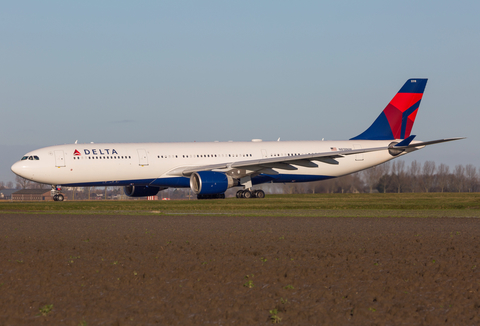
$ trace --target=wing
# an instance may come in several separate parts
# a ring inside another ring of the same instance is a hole
[[[233,169],[241,169],[246,170],[247,174],[259,173],[272,174],[279,174],[274,169],[289,170],[298,170],[296,166],[300,166],[312,168],[318,167],[318,163],[336,165],[340,163],[336,160],[345,156],[378,151],[388,150],[394,148],[400,150],[414,150],[428,145],[457,140],[464,138],[453,138],[436,140],[424,142],[418,142],[411,144],[397,143],[401,146],[388,146],[359,149],[340,151],[334,151],[292,156],[276,157],[248,160],[238,161],[207,165],[179,167],[167,173],[169,175],[179,175],[188,177],[194,172],[215,170],[221,172],[227,172]]]

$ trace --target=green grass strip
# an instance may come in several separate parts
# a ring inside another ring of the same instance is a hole
[[[231,215],[254,216],[306,216],[353,217],[357,216],[384,217],[407,216],[416,217],[480,217],[480,193],[410,193],[392,194],[314,194],[292,195],[270,195],[264,199],[239,199],[211,200],[133,201],[77,201],[55,202],[0,202],[0,213],[69,214],[94,214],[123,215],[154,214],[167,215]]]

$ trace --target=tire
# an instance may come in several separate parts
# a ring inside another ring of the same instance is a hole
[[[248,198],[252,198],[252,194],[249,190],[245,190],[243,193],[243,198],[250,199]]]
[[[64,201],[64,196],[62,194],[58,194],[57,196],[57,200],[60,201]]]
[[[238,192],[237,190],[236,197],[237,198],[242,198],[243,192],[243,190],[239,190]]]
[[[255,193],[255,197],[258,198],[265,198],[265,194],[263,190],[257,190]]]

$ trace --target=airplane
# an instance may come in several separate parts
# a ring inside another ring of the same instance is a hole
[[[425,78],[414,78],[407,81],[367,130],[348,140],[330,141],[264,141],[257,139],[246,142],[112,143],[67,144],[47,147],[32,151],[24,155],[21,160],[12,165],[11,170],[16,174],[26,179],[40,183],[52,185],[51,194],[56,202],[65,200],[60,187],[123,186],[126,195],[132,197],[155,196],[159,191],[169,188],[191,188],[199,199],[225,198],[225,191],[232,187],[241,187],[236,194],[236,198],[265,198],[263,190],[253,190],[253,186],[266,183],[310,182],[333,178],[364,170],[433,144],[463,139],[462,137],[424,141],[414,141],[415,136],[411,132],[427,82]]]

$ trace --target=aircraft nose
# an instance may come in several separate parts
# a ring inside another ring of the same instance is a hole
[[[25,175],[27,171],[27,168],[25,167],[23,162],[19,161],[20,162],[17,162],[11,166],[11,171],[17,175],[21,176],[22,177],[26,177]]]

